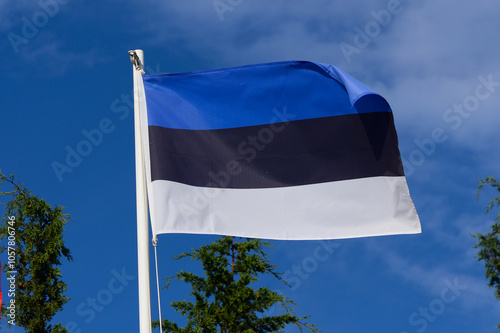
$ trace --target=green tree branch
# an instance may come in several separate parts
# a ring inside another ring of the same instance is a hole
[[[494,294],[497,299],[500,299],[500,241],[499,237],[500,227],[500,211],[493,224],[490,232],[484,234],[476,233],[472,235],[479,241],[472,247],[479,250],[476,255],[479,261],[484,261],[485,269],[485,276],[489,281],[488,286],[494,289]],[[487,185],[497,189],[500,193],[500,184],[494,177],[489,177],[484,180],[478,181],[478,199],[482,189]],[[486,209],[486,213],[490,212],[494,207],[498,207],[500,204],[500,195],[489,202]],[[500,328],[499,324],[496,328]]]
[[[11,259],[3,265],[3,272],[15,271],[15,299],[15,320],[7,316],[11,312],[2,303],[2,314],[7,320],[11,319],[15,325],[23,328],[30,333],[60,333],[69,332],[61,324],[51,325],[49,323],[56,313],[60,311],[69,298],[63,296],[68,286],[63,282],[60,268],[62,256],[71,261],[73,259],[68,248],[64,246],[63,236],[64,226],[70,218],[68,214],[64,214],[64,208],[57,206],[53,208],[42,199],[34,195],[20,183],[15,183],[13,175],[7,177],[0,170],[0,186],[6,183],[14,189],[7,192],[0,192],[2,196],[9,198],[7,202],[3,203],[5,210],[0,225],[0,240],[7,239],[7,246],[0,246],[0,253],[7,251]]]
[[[180,255],[174,256],[175,260],[186,258],[199,261],[204,269],[205,277],[199,276],[189,272],[181,271],[174,276],[166,279],[167,283],[164,288],[168,288],[172,280],[183,281],[191,286],[190,295],[194,297],[194,302],[185,300],[171,302],[171,306],[188,320],[185,328],[180,328],[176,323],[163,319],[162,326],[165,332],[185,333],[204,332],[210,333],[221,332],[234,333],[275,332],[282,332],[287,325],[295,325],[301,330],[306,329],[312,332],[320,332],[315,325],[304,322],[309,316],[300,317],[293,311],[292,306],[297,306],[293,301],[265,287],[255,289],[251,286],[264,274],[270,274],[286,284],[279,273],[275,272],[276,266],[271,264],[268,256],[264,251],[263,247],[270,247],[269,242],[253,239],[237,242],[231,237],[225,237],[221,238],[213,243]],[[270,317],[264,313],[276,304],[280,305],[284,313]],[[159,321],[154,321],[153,328],[159,327]]]

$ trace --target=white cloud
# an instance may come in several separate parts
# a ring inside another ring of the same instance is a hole
[[[18,26],[19,30],[21,29],[22,21],[22,16],[30,17],[40,8],[36,1],[9,1],[5,0],[0,2],[0,30],[7,34],[7,33]]]
[[[55,76],[63,74],[67,72],[69,66],[77,64],[80,67],[90,68],[96,63],[106,61],[99,54],[96,49],[91,49],[80,53],[73,50],[69,50],[65,49],[64,44],[55,36],[49,32],[44,32],[31,44],[26,45],[30,52],[21,52],[20,55],[28,64],[37,64],[39,69],[44,70],[47,76]]]
[[[456,299],[462,309],[470,311],[471,309],[489,311],[494,312],[493,307],[498,307],[492,291],[488,288],[486,279],[478,274],[468,273],[464,270],[455,266],[455,262],[443,263],[436,265],[426,263],[427,258],[423,258],[419,261],[416,261],[414,255],[411,260],[394,252],[382,248],[371,246],[370,250],[379,254],[386,266],[388,275],[389,274],[398,276],[408,283],[411,283],[416,289],[425,294],[430,298],[440,296],[443,289],[447,287],[446,281],[452,284],[457,284],[464,287],[461,291],[462,295]],[[441,256],[437,252],[435,256]]]
[[[179,2],[164,2],[156,19],[149,22],[149,31],[162,41],[174,40],[181,35],[186,44],[182,45],[194,52],[201,52],[217,63],[232,64],[254,62],[264,59],[282,60],[287,59],[317,59],[332,60],[341,56],[337,43],[351,24],[351,17],[356,18],[357,4],[342,3],[323,0],[307,2],[296,1],[243,1],[231,11],[225,12],[223,21],[221,21],[211,1],[194,1],[191,7]]]

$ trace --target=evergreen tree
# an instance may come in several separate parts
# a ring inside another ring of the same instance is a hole
[[[312,332],[320,332],[314,325],[303,322],[310,316],[300,317],[290,307],[296,303],[264,286],[254,290],[252,284],[257,281],[262,274],[269,274],[286,283],[275,270],[275,266],[270,263],[269,257],[263,250],[264,246],[270,247],[270,243],[255,239],[249,239],[239,242],[230,237],[225,236],[211,244],[174,257],[176,259],[188,258],[192,260],[199,260],[206,276],[199,276],[189,272],[182,271],[167,279],[166,289],[173,279],[181,280],[192,286],[190,295],[194,297],[194,301],[173,301],[170,305],[188,319],[185,328],[181,328],[175,323],[168,320],[163,320],[163,328],[165,332],[187,333],[196,332],[213,333],[217,332],[224,333],[282,332],[287,325],[295,325],[301,329],[305,328]],[[265,314],[274,304],[279,304],[283,310],[282,314],[271,316]],[[159,327],[159,321],[154,321],[153,327]]]
[[[500,300],[500,211],[494,222],[491,226],[491,231],[484,234],[477,233],[472,235],[474,237],[478,239],[478,241],[474,247],[476,249],[480,249],[476,255],[479,261],[484,261],[486,278],[489,279],[489,287],[493,287],[496,298]],[[478,196],[483,187],[488,184],[500,192],[500,183],[490,176],[484,180],[479,180]],[[487,214],[491,209],[500,205],[500,195],[494,199],[491,200],[486,209]],[[500,328],[499,324],[496,328]]]
[[[9,282],[9,292],[13,297],[9,297],[14,303],[9,302],[2,305],[2,313],[9,323],[24,328],[27,333],[61,333],[69,331],[60,324],[50,325],[50,321],[69,299],[64,296],[67,286],[62,280],[60,271],[61,257],[72,260],[69,249],[64,246],[63,236],[64,226],[69,218],[68,214],[64,214],[64,208],[57,206],[53,208],[42,199],[34,195],[22,185],[14,182],[14,176],[7,177],[0,172],[0,186],[4,183],[12,185],[12,190],[8,192],[0,192],[0,194],[11,199],[5,204],[5,211],[0,224],[0,239],[7,239],[4,246],[0,246],[0,253],[7,251],[8,261],[4,263],[3,269]]]

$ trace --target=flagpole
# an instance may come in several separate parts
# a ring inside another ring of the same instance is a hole
[[[145,111],[140,109],[140,99],[138,82],[144,72],[144,54],[142,50],[136,50],[128,52],[134,67],[133,73],[134,77],[134,118],[135,140],[136,187],[137,223],[138,268],[139,311],[139,333],[152,333],[151,322],[150,280],[149,253],[149,232],[147,203],[146,180],[143,147],[141,137],[141,112]]]

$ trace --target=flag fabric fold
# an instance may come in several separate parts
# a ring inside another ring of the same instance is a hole
[[[183,233],[214,234],[273,239],[330,239],[412,233],[420,233],[420,223],[408,190],[398,147],[398,141],[391,108],[385,99],[334,66],[303,61],[288,61],[197,72],[155,75],[144,75],[138,89],[141,96],[142,123],[148,189],[153,235],[164,233]]]

